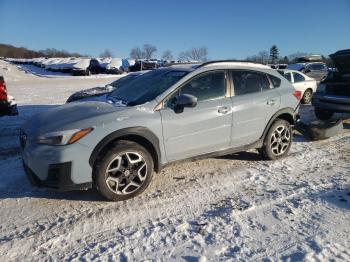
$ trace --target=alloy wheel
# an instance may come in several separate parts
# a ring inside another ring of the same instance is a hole
[[[288,127],[284,126],[285,125],[281,125],[276,127],[276,128],[272,134],[270,142],[271,149],[272,153],[276,156],[279,156],[283,154],[288,150],[291,140],[291,133]]]
[[[143,184],[147,176],[147,166],[146,162],[142,156],[136,152],[124,152],[117,155],[108,165],[106,172],[106,183],[109,189],[114,193],[118,195],[126,195],[131,194],[139,189]]]

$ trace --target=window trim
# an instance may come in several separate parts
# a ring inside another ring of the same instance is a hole
[[[226,92],[225,90],[225,95],[220,97],[199,101],[197,102],[199,103],[217,100],[217,99],[221,99],[231,97],[232,93],[232,91],[230,88],[229,77],[228,70],[224,69],[214,69],[212,70],[208,70],[197,74],[192,77],[183,83],[174,90],[169,94],[155,107],[155,111],[168,108],[170,109],[172,108],[167,107],[165,102],[174,94],[177,92],[184,86],[194,79],[201,76],[202,75],[207,74],[213,72],[222,72],[224,73],[225,81],[225,86]]]

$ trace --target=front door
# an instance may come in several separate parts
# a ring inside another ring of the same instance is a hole
[[[232,112],[232,101],[227,95],[227,87],[226,74],[224,70],[217,70],[200,74],[189,81],[181,87],[166,101],[163,109],[160,110],[161,114],[163,130],[163,137],[167,159],[171,161],[177,160],[225,149],[229,147],[231,138]],[[190,108],[184,108],[184,112],[178,113],[174,111],[173,106],[177,98],[180,94],[189,94],[197,97],[198,101],[197,106]]]

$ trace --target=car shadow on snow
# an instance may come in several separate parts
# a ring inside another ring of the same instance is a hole
[[[350,185],[349,185],[345,188],[339,188],[341,187],[331,190],[326,190],[320,193],[317,197],[322,201],[324,201],[339,208],[344,209],[350,211]]]

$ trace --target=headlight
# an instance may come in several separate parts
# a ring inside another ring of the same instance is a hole
[[[72,144],[79,140],[88,134],[94,129],[92,128],[87,128],[85,129],[76,129],[64,131],[54,132],[38,136],[36,140],[36,142],[40,144],[55,145],[67,145]]]

